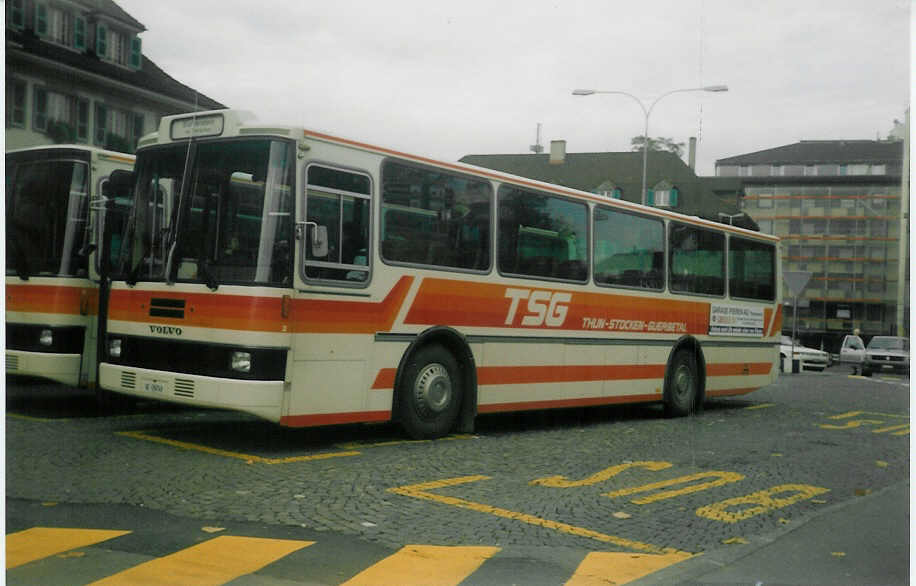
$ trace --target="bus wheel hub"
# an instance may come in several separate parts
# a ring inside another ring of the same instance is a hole
[[[444,411],[449,404],[452,392],[452,384],[447,370],[442,364],[432,363],[422,369],[417,378],[414,390],[414,394],[423,411],[438,413]]]

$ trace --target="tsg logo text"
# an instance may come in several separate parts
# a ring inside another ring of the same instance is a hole
[[[522,317],[521,326],[537,326],[546,325],[552,327],[561,327],[566,319],[571,299],[571,293],[512,288],[506,288],[505,297],[511,299],[510,305],[506,319],[505,324],[510,326],[514,324],[520,301],[527,299],[527,314]]]

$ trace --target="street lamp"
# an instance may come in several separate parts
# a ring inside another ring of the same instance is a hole
[[[650,115],[655,105],[663,98],[674,93],[703,91],[716,93],[729,91],[727,85],[721,84],[719,85],[712,85],[694,88],[685,88],[672,90],[661,95],[652,102],[647,109],[642,100],[627,92],[621,91],[607,91],[587,89],[577,89],[572,92],[572,95],[579,96],[587,96],[595,94],[617,94],[629,97],[638,103],[644,114],[645,123],[644,129],[643,161],[641,203],[646,206],[647,200],[647,184],[646,186],[648,142],[649,141],[648,132],[648,125]]]

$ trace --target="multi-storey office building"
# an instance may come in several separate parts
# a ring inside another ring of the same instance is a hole
[[[907,269],[908,232],[901,194],[903,141],[833,140],[825,141],[806,141],[716,161],[716,190],[721,194],[729,184],[736,189],[740,207],[756,221],[762,231],[781,236],[784,271],[808,271],[813,275],[798,300],[798,334],[805,343],[836,352],[842,336],[858,328],[863,335],[898,334],[898,328],[908,331],[909,275]],[[785,309],[784,332],[790,334],[793,322],[792,296],[784,288]]]

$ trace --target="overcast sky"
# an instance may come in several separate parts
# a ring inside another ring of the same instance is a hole
[[[621,90],[637,96],[646,105],[670,90],[717,84],[728,84],[728,93],[675,93],[658,102],[649,119],[649,134],[685,142],[698,135],[697,171],[702,175],[714,174],[714,160],[811,139],[883,139],[909,104],[911,3],[907,0],[797,0],[787,1],[699,0],[507,1],[503,0],[403,1],[156,0],[115,0],[149,29],[142,34],[144,54],[181,82],[230,107],[251,110],[263,121],[298,125],[448,161],[470,154],[527,153],[540,122],[545,152],[551,140],[566,139],[568,152],[630,151],[630,138],[642,134],[645,117],[637,102],[623,95],[571,96],[572,89]]]

